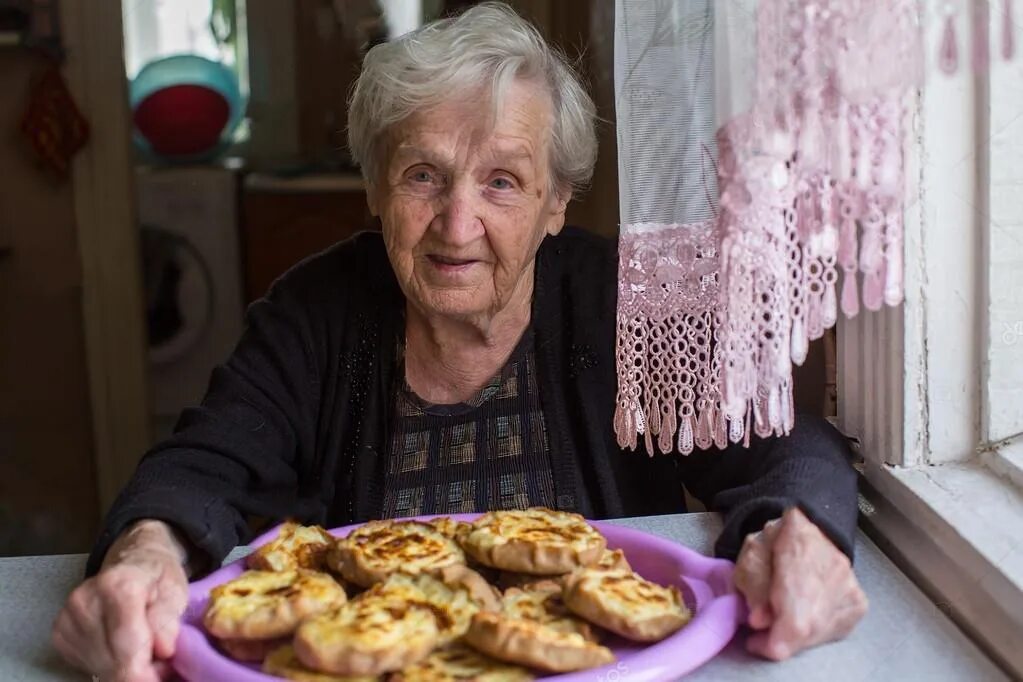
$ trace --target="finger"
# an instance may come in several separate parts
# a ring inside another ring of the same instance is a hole
[[[69,596],[64,610],[77,628],[83,633],[87,634],[95,632],[102,632],[102,610],[99,598],[96,592],[94,583],[87,582],[75,589]]]
[[[87,672],[92,672],[84,659],[80,656],[79,652],[87,650],[80,645],[80,639],[75,631],[74,625],[70,624],[70,617],[63,612],[58,618],[58,624],[54,629],[51,635],[51,642],[60,655],[72,665]],[[68,621],[61,624],[61,619]]]
[[[769,557],[769,550],[758,533],[747,537],[737,562],[734,581],[738,590],[745,596],[749,610],[748,623],[751,627],[758,629],[768,627],[773,619],[769,603],[772,570]]]
[[[868,598],[861,588],[853,575],[843,597],[833,611],[832,625],[827,634],[827,640],[835,640],[843,638],[850,634],[860,620],[866,615],[869,604]]]
[[[772,557],[774,545],[782,524],[782,518],[775,518],[766,522],[762,530],[755,535],[757,541],[752,548],[751,559],[761,565],[752,569],[756,571],[760,577],[754,600],[750,604],[748,625],[755,629],[766,629],[772,625],[776,617],[770,602],[770,593],[773,577]]]
[[[161,678],[154,676],[149,670],[131,670],[117,667],[105,654],[102,658],[93,656],[83,656],[81,652],[90,652],[89,647],[81,643],[89,640],[88,636],[78,632],[71,619],[67,618],[66,622],[55,628],[53,639],[54,646],[67,660],[75,666],[101,680],[112,680],[128,682],[160,682]]]
[[[769,545],[772,545],[777,536],[782,523],[782,518],[775,518],[766,522],[762,531],[764,542]]]
[[[772,641],[770,632],[758,632],[751,635],[747,640],[746,647],[749,652],[754,655],[771,660],[780,661],[785,660],[793,655],[793,649],[786,644]]]
[[[149,588],[138,581],[128,578],[117,572],[112,572],[100,575],[99,582],[107,644],[116,669],[133,675],[138,674],[145,679],[145,669],[151,665],[153,645],[151,631],[146,616],[146,607]]]
[[[155,656],[159,658],[169,658],[174,655],[176,642],[179,633],[181,617],[187,605],[187,588],[173,584],[168,580],[161,580],[155,593],[155,597],[148,606],[147,617],[153,635]]]
[[[749,614],[747,622],[750,627],[756,630],[763,630],[769,628],[774,621],[774,616],[773,612],[768,604],[764,603],[753,606],[749,609]]]
[[[784,513],[774,546],[772,561],[774,576],[770,599],[776,618],[765,646],[765,653],[775,660],[786,658],[803,649],[824,641],[829,623],[833,618],[834,607],[842,592],[830,581],[841,564],[836,564],[834,554],[837,550],[800,510],[793,508]]]
[[[72,592],[61,615],[64,621],[61,625],[61,631],[65,642],[75,646],[74,654],[81,667],[91,673],[107,672],[114,669],[115,665],[107,643],[102,614],[102,606],[96,590],[96,582],[92,580],[82,584]]]

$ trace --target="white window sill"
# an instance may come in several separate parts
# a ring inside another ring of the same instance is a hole
[[[996,473],[1007,478],[1019,489],[1023,491],[1023,437],[1017,437],[1013,440],[982,454],[983,462]]]
[[[866,464],[861,508],[865,527],[881,546],[951,617],[1001,664],[1017,676],[1023,676],[1023,534],[1023,495],[1010,476],[976,460],[970,463],[904,468]]]

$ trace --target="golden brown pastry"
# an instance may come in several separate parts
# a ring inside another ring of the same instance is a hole
[[[380,679],[375,676],[343,676],[312,670],[302,664],[298,659],[291,644],[286,644],[277,648],[267,656],[262,667],[263,672],[298,682],[375,682]]]
[[[376,675],[399,670],[426,657],[434,648],[453,642],[466,632],[474,615],[483,609],[496,607],[496,598],[491,588],[469,569],[461,566],[449,566],[439,572],[437,577],[426,574],[412,575],[396,573],[336,611],[310,619],[301,625],[295,635],[294,644],[299,659],[309,668],[347,675]]]
[[[518,620],[489,612],[481,612],[474,616],[472,624],[465,638],[466,642],[480,651],[500,660],[551,672],[567,672],[587,669],[608,664],[615,660],[614,654],[607,648],[589,640],[575,632],[565,632],[532,621]]]
[[[269,653],[290,641],[290,637],[259,640],[233,639],[216,640],[217,646],[232,659],[243,662],[259,662],[264,660]]]
[[[328,555],[327,563],[347,580],[364,587],[386,580],[390,575],[399,571],[411,574],[435,571],[452,564],[465,564],[465,554],[456,542],[432,525],[413,521],[372,521],[355,530],[345,538],[339,540]]]
[[[211,591],[203,621],[206,631],[220,639],[234,639],[255,640],[279,638],[291,634],[302,620],[345,603],[346,595],[343,588],[328,574],[300,569],[296,571],[247,571],[237,578],[216,587]]]
[[[542,508],[533,508],[525,510],[496,511],[485,514],[472,524],[472,529],[461,542],[467,553],[482,564],[507,571],[540,575],[556,575],[568,573],[577,568],[593,564],[601,558],[606,547],[606,539],[579,515]]]
[[[504,593],[501,604],[501,613],[511,618],[535,622],[563,632],[575,632],[590,641],[597,641],[597,637],[590,624],[570,611],[563,601],[563,587],[560,582],[552,580],[543,580],[531,584],[523,588],[511,588]]]
[[[593,567],[605,570],[621,570],[632,571],[631,567],[625,556],[623,551],[619,549],[615,550],[610,550],[606,549],[600,559]]]
[[[464,537],[471,529],[471,524],[461,521],[454,520],[449,517],[439,517],[428,522],[445,535],[456,542],[460,543]]]
[[[293,522],[288,522],[282,525],[276,538],[256,550],[246,558],[246,567],[256,570],[276,571],[293,570],[300,568],[320,571],[325,570],[325,561],[328,551],[334,544],[336,539],[320,526],[303,526]]]
[[[513,588],[507,590],[502,600],[502,611],[498,614],[482,611],[474,616],[464,640],[480,651],[501,660],[553,672],[565,672],[596,667],[614,661],[614,656],[610,650],[596,643],[596,636],[588,623],[570,613],[561,599],[562,586],[554,581],[541,581],[525,589]]]
[[[388,682],[459,682],[464,681],[487,682],[527,682],[534,679],[534,675],[524,668],[492,658],[464,644],[456,643],[449,646],[436,650],[424,660],[390,676]]]
[[[631,571],[622,570],[581,569],[566,578],[564,600],[569,609],[593,623],[631,640],[643,642],[659,641],[683,627],[690,620],[691,615],[677,586],[665,587],[646,580]]]

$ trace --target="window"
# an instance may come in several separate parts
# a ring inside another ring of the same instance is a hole
[[[128,78],[133,78],[148,63],[159,58],[180,54],[193,54],[223,63],[238,74],[240,87],[243,97],[248,96],[247,41],[245,15],[245,0],[123,0],[122,9],[124,28],[125,61]]]
[[[1023,628],[1023,334],[1023,199],[1023,60],[993,62],[989,75],[980,78],[966,68],[952,78],[932,73],[920,99],[914,126],[915,202],[906,215],[906,301],[902,307],[839,322],[839,416],[842,429],[860,440],[863,459],[863,514],[866,527],[911,576],[1003,665],[1018,675],[1023,674],[1023,653],[1018,644]]]

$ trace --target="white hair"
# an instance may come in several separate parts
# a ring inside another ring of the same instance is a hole
[[[470,96],[490,83],[492,107],[499,109],[503,93],[515,77],[535,81],[547,90],[552,104],[553,116],[550,137],[550,173],[555,189],[577,191],[589,183],[596,158],[595,105],[564,54],[548,45],[536,28],[503,3],[486,1],[454,17],[433,22],[390,42],[379,44],[369,50],[349,101],[348,141],[353,158],[360,165],[367,182],[374,184],[380,170],[377,157],[383,147],[380,143],[389,128],[419,110],[435,106],[456,96]]]

